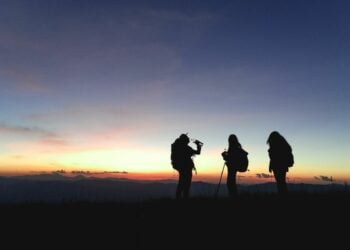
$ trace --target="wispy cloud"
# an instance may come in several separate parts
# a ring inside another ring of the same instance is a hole
[[[7,84],[10,87],[16,91],[26,92],[33,93],[40,93],[47,92],[48,88],[45,84],[41,83],[41,78],[39,75],[32,73],[34,72],[27,73],[27,72],[16,69],[4,69],[0,70],[0,76],[8,79],[12,82]]]
[[[314,176],[314,179],[328,182],[333,182],[334,181],[332,176],[328,177],[329,176],[320,175],[318,176]]]
[[[263,173],[257,173],[256,176],[258,178],[272,178],[273,176],[274,175]]]
[[[20,90],[28,92],[32,92],[41,93],[47,91],[47,87],[42,84],[35,82],[27,81],[29,82],[17,83],[16,87],[19,91]]]
[[[14,159],[18,159],[16,160],[21,159],[22,159],[26,156],[17,154],[15,155],[10,156]]]
[[[126,171],[95,171],[81,170],[77,170],[67,171],[63,169],[57,169],[59,170],[54,170],[50,172],[46,171],[29,171],[32,173],[45,174],[49,174],[49,173],[53,174],[68,175],[70,174],[75,175],[95,175],[114,174],[130,174]]]
[[[23,137],[28,137],[34,140],[30,142],[32,145],[34,147],[39,145],[41,147],[64,147],[70,145],[70,144],[64,137],[60,135],[55,132],[42,128],[38,127],[33,127],[18,125],[10,125],[6,123],[0,123],[0,134],[7,135],[13,135]],[[17,141],[17,143],[21,144],[23,142]]]
[[[78,174],[87,175],[91,175],[108,174],[128,174],[128,172],[126,171],[90,171],[78,170],[74,170],[70,172],[73,174]]]
[[[193,14],[187,13],[186,13],[174,10],[169,10],[161,9],[163,10],[157,9],[159,10],[153,9],[145,9],[144,12],[146,15],[150,16],[164,20],[169,20],[178,22],[191,23],[195,23],[197,22],[202,23],[206,21],[210,21],[219,17],[212,12],[204,12],[204,11],[192,13]]]
[[[55,134],[51,132],[41,128],[35,127],[30,127],[18,125],[11,125],[4,123],[0,123],[0,133],[12,133],[25,135],[50,136],[54,135]]]
[[[203,11],[205,10],[199,10],[185,13],[181,11],[168,9],[143,8],[133,12],[130,14],[125,16],[124,23],[127,23],[129,28],[134,30],[138,30],[152,32],[164,29],[168,25],[175,24],[184,26],[183,33],[186,29],[190,29],[194,32],[201,32],[202,29],[214,21],[219,19],[221,16],[213,12]],[[195,30],[192,28],[198,28]]]
[[[122,143],[131,143],[136,140],[139,141],[141,136],[145,134],[159,134],[159,128],[168,118],[161,114],[157,114],[155,110],[147,106],[149,102],[141,102],[136,99],[137,106],[132,104],[125,107],[121,105],[117,107],[112,107],[108,105],[68,106],[63,109],[48,113],[38,113],[27,116],[30,121],[36,123],[45,123],[56,124],[56,127],[61,127],[65,134],[70,134],[71,141],[78,141],[80,146],[89,145],[90,149],[92,144],[97,147],[105,146],[107,147]],[[65,141],[61,138],[45,137],[43,143],[55,145],[64,145]],[[153,105],[160,107],[160,102]],[[142,106],[139,106],[139,103],[146,103]]]
[[[51,172],[53,174],[66,174],[66,171],[64,170],[56,170]]]
[[[51,134],[51,135],[44,136],[39,142],[40,144],[50,146],[60,146],[60,147],[64,146],[68,146],[69,144],[67,140],[66,139],[59,136],[55,134]]]

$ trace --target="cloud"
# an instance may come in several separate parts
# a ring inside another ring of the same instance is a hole
[[[202,26],[218,19],[219,16],[212,12],[200,11],[195,12],[191,13],[186,13],[179,11],[175,10],[153,9],[144,9],[142,15],[140,12],[140,19],[145,17],[154,25],[153,21],[158,21],[160,24],[166,22],[173,22],[178,24],[180,23],[186,25],[200,25]],[[134,20],[136,19],[138,18],[134,18]]]
[[[89,175],[108,174],[128,174],[128,172],[126,171],[102,171],[98,172],[94,171],[75,170],[71,171],[72,174],[76,174]]]
[[[66,144],[66,141],[60,136],[54,132],[41,128],[37,127],[33,127],[17,125],[11,125],[4,123],[0,123],[0,134],[13,134],[27,136],[41,137],[41,142],[45,144],[56,145],[61,145]]]
[[[105,171],[101,173],[105,174],[109,174],[107,173],[112,174],[110,173],[119,174],[128,174],[128,172],[126,171]]]
[[[0,70],[0,76],[7,78],[7,79],[11,82],[4,85],[8,85],[8,87],[13,89],[17,91],[29,93],[40,93],[47,92],[48,88],[47,86],[41,83],[41,77],[39,74],[29,73],[16,69],[4,69]]]
[[[331,175],[330,177],[321,175],[319,176],[314,176],[314,179],[328,182],[332,182],[333,181],[333,177]]]
[[[50,172],[44,171],[29,171],[29,173],[38,174],[47,174]]]
[[[0,133],[7,133],[26,134],[32,134],[37,135],[48,134],[48,132],[42,129],[34,127],[29,127],[17,125],[10,125],[2,123],[0,123]]]
[[[55,174],[66,174],[66,171],[64,170],[55,170],[57,171],[53,171],[50,173]]]
[[[258,178],[272,178],[273,176],[274,175],[262,173],[257,173],[256,176]]]
[[[40,144],[50,146],[57,146],[61,147],[64,146],[68,146],[69,144],[66,139],[63,138],[57,135],[47,135],[49,136],[44,136],[39,142]]]
[[[22,159],[26,156],[23,155],[18,154],[10,156],[14,159]]]
[[[16,86],[17,89],[20,90],[27,92],[32,92],[41,93],[46,91],[47,89],[47,87],[42,84],[34,82],[32,82],[28,81],[30,82],[18,83]]]
[[[56,151],[57,147],[62,148],[70,146],[72,145],[63,137],[55,132],[43,128],[37,127],[33,127],[17,125],[10,125],[6,123],[0,123],[0,135],[7,135],[20,137],[31,138],[31,141],[27,142],[21,142],[17,140],[15,144],[18,151],[22,144],[22,148],[32,148],[30,149],[38,148],[45,149],[55,148]]]
[[[92,144],[94,148],[111,147],[121,143],[125,146],[125,144],[132,143],[139,140],[142,135],[159,134],[159,130],[170,115],[156,113],[156,107],[161,107],[160,102],[155,101],[156,97],[153,98],[155,103],[148,107],[149,101],[131,98],[133,104],[127,106],[121,105],[116,106],[96,104],[87,106],[77,105],[67,106],[62,109],[48,113],[33,113],[27,117],[31,122],[44,124],[43,123],[55,124],[58,127],[64,125],[64,133],[70,135],[70,141],[79,141],[79,145],[83,148],[91,148]],[[44,137],[42,143],[50,145],[65,145],[66,142],[60,137],[52,137]],[[145,103],[140,107],[139,103]]]

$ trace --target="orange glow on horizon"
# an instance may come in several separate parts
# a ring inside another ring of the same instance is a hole
[[[108,178],[122,178],[141,181],[162,181],[166,180],[171,181],[178,181],[178,173],[174,170],[154,172],[122,172],[96,169],[82,170],[62,170],[49,171],[41,170],[38,168],[33,168],[36,170],[24,171],[20,168],[9,170],[2,169],[0,172],[0,176],[13,176],[28,175],[51,174],[61,174],[68,177],[72,177],[78,175],[82,175],[87,177]],[[275,182],[273,175],[269,173],[270,177],[258,178],[257,173],[251,172],[237,173],[237,184],[255,184],[269,182]],[[287,173],[287,182],[290,183],[327,183],[317,179],[312,175],[304,175],[289,173]],[[220,178],[221,172],[209,173],[198,171],[198,173],[193,172],[193,182],[200,181],[211,183],[218,183]],[[334,183],[342,184],[350,180],[350,176],[336,175],[332,176]],[[227,173],[225,170],[222,177],[221,183],[226,183]]]
[[[65,175],[70,176],[76,174],[83,174],[88,172],[88,176],[120,178],[125,178],[139,180],[178,180],[178,173],[171,166],[169,152],[163,148],[146,148],[142,146],[126,147],[112,149],[106,148],[92,148],[88,150],[78,150],[59,152],[41,152],[36,154],[30,151],[14,155],[8,154],[0,156],[0,175],[9,176],[44,173],[49,174],[62,169]],[[337,172],[333,172],[334,167],[329,167],[325,168],[321,166],[295,164],[287,174],[288,182],[293,183],[308,183],[323,182],[317,179],[318,176],[331,176],[338,183],[344,182],[350,180],[350,175],[346,168],[337,170]],[[208,151],[204,154],[194,158],[198,174],[193,173],[193,181],[204,181],[214,183],[218,183],[223,166],[223,161],[216,149]],[[242,184],[246,184],[268,182],[274,181],[273,176],[268,171],[267,167],[268,163],[268,159],[259,160],[251,157],[250,162],[249,171],[245,173],[238,173],[237,183]],[[226,175],[227,171],[225,166],[225,169],[222,182],[226,182]]]

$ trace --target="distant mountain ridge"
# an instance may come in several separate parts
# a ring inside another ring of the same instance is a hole
[[[173,198],[174,196],[177,182],[173,180],[145,181],[133,180],[122,178],[104,178],[88,177],[81,175],[70,177],[55,173],[50,174],[45,174],[10,177],[0,177],[0,203],[4,204],[9,203],[44,202],[54,203],[69,202],[78,202],[82,201],[91,202],[118,202],[122,201],[135,202],[149,199],[168,198]],[[336,184],[327,185],[298,183],[300,184],[289,184],[289,188],[291,192],[313,192],[348,191],[347,186]],[[245,185],[238,185],[238,191],[241,193],[276,193],[276,186],[274,182],[268,183]],[[191,188],[191,196],[213,197],[217,188],[217,184],[202,182],[193,182]],[[222,183],[220,189],[219,196],[227,196],[226,184]]]

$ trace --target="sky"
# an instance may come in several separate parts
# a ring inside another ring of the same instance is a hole
[[[224,163],[220,153],[227,147],[227,139],[230,134],[236,134],[244,149],[249,152],[249,172],[240,174],[240,181],[252,182],[265,179],[268,173],[267,137],[273,131],[279,131],[292,146],[296,164],[288,171],[289,181],[313,181],[329,176],[340,182],[350,181],[350,136],[349,130],[350,86],[350,2],[343,0],[316,1],[306,0],[227,1],[221,0],[163,1],[21,0],[0,0],[0,175],[61,171],[68,173],[75,171],[86,171],[150,179],[163,178],[178,178],[170,163],[170,144],[182,133],[204,142],[202,153],[194,158],[198,172],[194,180],[218,180]]]

